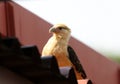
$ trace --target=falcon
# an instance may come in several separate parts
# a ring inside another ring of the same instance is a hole
[[[42,52],[42,56],[55,56],[57,60],[58,64],[59,67],[72,66],[74,69],[77,79],[85,79],[87,77],[83,68],[73,48],[70,46],[68,44],[70,37],[71,32],[70,28],[69,28],[64,24],[57,24],[53,26],[49,29],[49,32],[53,34],[43,48]]]

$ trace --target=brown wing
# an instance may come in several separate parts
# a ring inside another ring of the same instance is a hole
[[[85,72],[76,54],[72,47],[68,46],[68,48],[69,58],[72,63],[75,67],[78,72],[80,73],[83,78],[86,78],[87,77]]]

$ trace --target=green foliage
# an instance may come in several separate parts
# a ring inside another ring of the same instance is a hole
[[[120,63],[120,57],[116,57],[112,56],[114,57],[109,57],[109,58],[118,63]]]
[[[108,58],[109,58],[114,61],[120,64],[120,55],[110,54],[109,53]]]

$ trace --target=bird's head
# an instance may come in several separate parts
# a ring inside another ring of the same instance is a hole
[[[55,25],[49,29],[49,32],[54,34],[56,36],[62,38],[69,38],[70,36],[71,31],[66,25],[62,24],[57,24]]]

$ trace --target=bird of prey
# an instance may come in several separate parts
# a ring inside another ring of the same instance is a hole
[[[70,28],[69,28],[64,24],[57,24],[53,26],[49,29],[49,32],[53,34],[52,36],[48,41],[43,48],[42,52],[42,56],[55,56],[57,60],[58,64],[59,67],[72,66],[74,69],[77,79],[82,79],[86,78],[86,75],[82,66],[80,63],[80,62],[77,56],[72,47],[71,48],[68,44],[70,37],[71,32]]]

